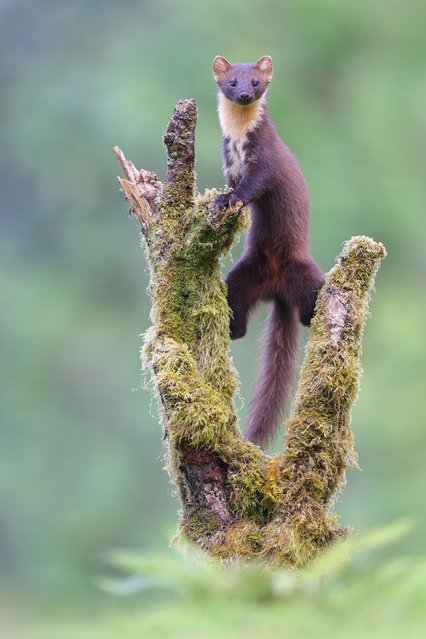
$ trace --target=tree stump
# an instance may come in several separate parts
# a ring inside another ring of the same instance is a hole
[[[357,463],[350,423],[350,409],[357,395],[361,371],[360,360],[363,328],[369,296],[380,262],[386,253],[383,245],[363,236],[349,239],[320,292],[306,350],[293,416],[287,421],[284,451],[271,457],[244,439],[237,425],[237,417],[233,399],[238,381],[229,356],[229,310],[226,300],[226,287],[221,278],[220,261],[248,220],[248,211],[240,207],[219,215],[213,214],[213,203],[219,192],[213,188],[200,195],[195,193],[194,144],[197,113],[195,100],[178,101],[164,137],[168,159],[164,186],[151,171],[137,170],[118,148],[114,148],[124,177],[118,179],[133,216],[140,222],[151,274],[152,324],[144,339],[143,362],[151,371],[163,425],[168,467],[181,499],[180,531],[209,553],[221,559],[256,558],[272,563],[302,566],[322,549],[347,533],[331,510],[332,499],[344,482],[346,467]]]

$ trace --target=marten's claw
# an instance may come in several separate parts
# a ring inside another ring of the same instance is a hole
[[[234,210],[232,209],[240,208],[243,204],[236,195],[234,191],[219,195],[216,199],[213,208],[214,213],[218,213],[223,212],[229,209]]]
[[[225,212],[228,207],[229,209],[229,193],[225,193],[227,194],[222,194],[217,197],[215,201],[213,209],[215,213]]]

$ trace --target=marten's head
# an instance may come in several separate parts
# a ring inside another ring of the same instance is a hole
[[[214,78],[217,83],[220,90],[228,99],[237,104],[245,106],[252,103],[261,98],[272,79],[273,69],[272,58],[269,56],[263,56],[255,63],[243,63],[231,64],[227,59],[222,56],[215,56],[213,63],[213,68]]]

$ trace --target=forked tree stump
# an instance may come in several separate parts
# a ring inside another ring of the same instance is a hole
[[[237,425],[237,417],[233,399],[238,382],[229,355],[229,311],[226,300],[226,288],[221,278],[220,261],[248,220],[248,210],[238,208],[216,216],[212,210],[218,190],[195,194],[194,143],[197,114],[195,100],[178,101],[164,137],[168,155],[168,168],[164,186],[152,172],[138,171],[116,146],[115,150],[124,178],[118,178],[132,214],[141,226],[151,273],[152,325],[145,337],[142,361],[151,371],[158,399],[170,474],[177,485],[182,505],[180,531],[214,556],[224,559],[257,557],[272,562],[302,566],[321,549],[347,533],[330,509],[333,498],[343,483],[346,467],[356,463],[349,415],[359,387],[362,333],[370,291],[385,250],[383,245],[363,236],[349,239],[320,292],[306,350],[293,416],[287,421],[284,451],[271,457],[244,439]]]

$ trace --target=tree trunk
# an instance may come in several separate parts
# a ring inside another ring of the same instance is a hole
[[[168,155],[168,168],[164,186],[151,171],[138,171],[116,146],[115,150],[124,178],[118,178],[133,215],[140,222],[151,272],[152,326],[146,334],[142,362],[150,368],[158,399],[170,474],[177,486],[182,504],[180,531],[214,556],[224,559],[256,557],[279,563],[302,565],[321,549],[346,533],[330,510],[333,497],[344,482],[345,468],[356,463],[349,414],[359,386],[362,331],[374,278],[385,251],[383,245],[361,235],[348,241],[320,293],[307,347],[293,416],[287,421],[284,452],[271,457],[241,437],[233,397],[238,383],[229,355],[229,312],[219,261],[248,221],[248,211],[239,207],[220,215],[213,214],[213,204],[218,192],[214,189],[195,195],[194,140],[197,114],[195,100],[178,101],[164,137]]]

